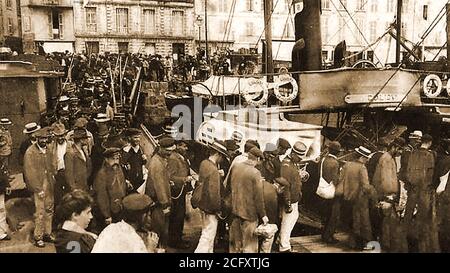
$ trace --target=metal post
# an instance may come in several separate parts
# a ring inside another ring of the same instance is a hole
[[[266,73],[269,74],[273,74],[274,72],[273,68],[272,45],[272,29],[271,20],[273,5],[273,1],[271,0],[264,0],[264,17],[266,48],[265,52],[266,54]],[[267,76],[267,82],[273,82],[273,76]]]
[[[209,57],[208,40],[208,17],[207,10],[208,2],[209,1],[205,0],[205,37],[206,55],[206,59],[209,64]]]
[[[400,42],[401,40],[402,20],[402,0],[397,0],[397,7],[396,26],[396,32],[397,37],[396,46],[396,64],[399,64],[400,62],[400,50],[401,46]]]
[[[450,3],[447,3],[446,6],[446,18],[447,22],[446,26],[447,42],[447,67],[449,70],[450,66],[450,14],[449,16],[450,8]]]

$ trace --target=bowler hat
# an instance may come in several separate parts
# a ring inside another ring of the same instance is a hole
[[[369,158],[371,154],[371,151],[368,149],[362,146],[359,147],[354,150],[359,154],[367,158]]]
[[[299,141],[295,143],[292,149],[292,153],[293,152],[301,156],[302,156],[306,155],[307,147],[303,142]]]
[[[208,146],[212,149],[216,151],[225,156],[228,156],[227,150],[225,144],[225,142],[218,140],[216,141],[215,141],[211,144]]]
[[[25,125],[25,129],[23,131],[24,134],[30,134],[35,132],[41,129],[41,125],[40,127],[37,123],[33,122],[31,123],[29,123]]]
[[[155,203],[149,196],[145,194],[134,193],[125,197],[122,202],[124,209],[130,211],[139,211],[144,210],[154,205]]]
[[[270,143],[266,143],[264,151],[265,152],[273,154],[277,154],[277,146],[275,144],[268,142]]]
[[[0,125],[12,125],[12,122],[7,118],[1,118],[0,121]]]

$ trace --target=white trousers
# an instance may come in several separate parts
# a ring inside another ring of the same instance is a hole
[[[286,213],[283,208],[282,214],[282,218],[279,236],[279,251],[287,251],[291,250],[290,238],[291,234],[292,231],[297,221],[299,216],[298,207],[298,202],[291,204],[292,208],[293,209],[291,213]]]
[[[6,237],[7,236],[8,228],[7,222],[6,219],[5,197],[5,195],[4,194],[0,194],[0,240]]]
[[[202,222],[202,231],[200,239],[196,249],[195,249],[194,253],[213,253],[214,247],[214,243],[216,235],[218,224],[218,219],[216,215],[214,214],[208,214],[202,211],[201,210]]]

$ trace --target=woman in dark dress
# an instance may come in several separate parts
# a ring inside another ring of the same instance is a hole
[[[85,230],[88,226],[92,218],[91,207],[93,200],[86,192],[79,190],[74,191],[65,195],[57,209],[56,214],[59,224],[56,234],[55,247],[57,253],[90,253],[98,236]]]

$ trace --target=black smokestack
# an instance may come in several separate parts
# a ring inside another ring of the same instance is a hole
[[[292,52],[292,66],[294,71],[305,71],[322,70],[322,51],[321,28],[320,24],[321,6],[321,0],[303,0],[303,10],[295,15],[295,38],[296,44]],[[302,39],[304,42],[298,41]]]

